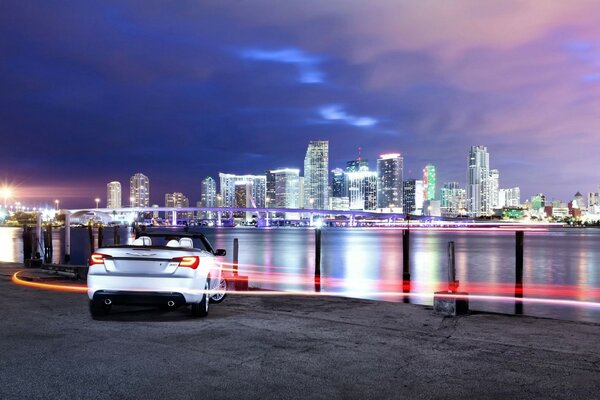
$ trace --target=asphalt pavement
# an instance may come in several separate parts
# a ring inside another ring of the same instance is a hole
[[[0,399],[381,399],[600,399],[600,325],[529,317],[476,313],[464,317],[446,318],[435,315],[430,308],[414,305],[332,297],[263,296],[244,294],[230,295],[222,304],[212,305],[208,318],[195,320],[184,307],[171,312],[145,308],[115,307],[112,314],[102,320],[93,320],[89,315],[86,295],[36,289],[15,285],[9,279],[18,266],[4,263],[0,268]]]

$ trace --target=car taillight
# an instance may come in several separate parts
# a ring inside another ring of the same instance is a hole
[[[186,256],[182,257],[179,257],[174,259],[174,260],[179,262],[178,266],[181,267],[186,267],[190,268],[195,269],[199,266],[200,262],[200,258],[197,256]]]
[[[108,258],[110,258],[110,256],[98,253],[94,253],[90,256],[89,265],[89,266],[96,265],[100,265],[104,264],[104,260]]]

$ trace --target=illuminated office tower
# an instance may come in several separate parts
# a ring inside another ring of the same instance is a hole
[[[369,171],[367,167],[361,167],[361,170],[354,172],[347,172],[348,191],[349,197],[349,208],[352,210],[375,210],[377,207],[377,172],[373,171]]]
[[[328,188],[329,184],[328,179],[329,164],[328,159],[329,155],[328,146],[328,141],[310,141],[307,150],[304,162],[304,208],[325,209],[329,206],[328,193]]]
[[[403,191],[404,209],[404,213],[408,214],[417,215],[423,215],[424,193],[424,185],[422,180],[413,180],[407,180],[403,182]]]
[[[332,197],[339,198],[347,197],[348,195],[347,185],[345,172],[341,168],[337,168],[331,171],[332,175]]]
[[[428,163],[423,170],[423,184],[425,193],[424,194],[424,200],[426,201],[430,200],[434,200],[436,196],[436,169],[434,165]]]
[[[130,182],[130,201],[132,207],[149,207],[150,201],[150,196],[149,181],[148,177],[141,173],[137,173],[131,177]]]
[[[489,154],[485,146],[472,146],[469,153],[467,177],[467,209],[469,216],[473,217],[486,216],[491,213],[490,188],[489,161]]]
[[[520,207],[520,187],[512,187],[514,188],[499,189],[498,200],[499,204],[499,208],[504,207]]]
[[[300,171],[299,169],[282,168],[284,169],[270,170],[266,170],[266,190],[268,202],[267,206],[270,208],[300,208],[300,179],[299,175]]]
[[[213,178],[209,176],[202,180],[201,185],[201,201],[202,207],[211,208],[216,207],[216,194],[217,190],[216,182]]]
[[[107,208],[121,208],[122,204],[122,196],[121,183],[117,181],[113,181],[107,184]]]
[[[183,193],[179,192],[171,193],[165,193],[165,207],[178,208],[189,208],[189,200]],[[189,212],[177,212],[177,219],[188,219],[192,218],[193,213]],[[170,219],[171,216],[169,212],[165,212],[165,219]]]
[[[381,209],[391,209],[397,212],[402,212],[403,206],[403,157],[398,153],[382,154],[377,161],[377,207]]]
[[[456,216],[465,214],[466,210],[466,190],[460,187],[458,182],[445,182],[441,190],[441,212],[443,216]]]
[[[223,207],[236,207],[236,186],[243,186],[245,191],[249,187],[249,192],[244,195],[248,205],[252,208],[265,208],[266,188],[266,175],[239,175],[219,173],[220,183],[220,189],[221,199]],[[246,201],[242,202],[246,205]],[[242,188],[237,191],[240,192]]]
[[[499,195],[499,172],[497,169],[493,169],[490,171],[489,182],[489,188],[488,186],[489,191],[490,201],[492,210],[496,209],[501,208],[500,204]]]

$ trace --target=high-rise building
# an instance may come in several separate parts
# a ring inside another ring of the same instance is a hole
[[[285,169],[270,170],[266,171],[266,190],[268,202],[267,206],[270,208],[300,208],[301,204],[300,189],[300,184],[299,169],[283,168]]]
[[[331,171],[332,175],[332,197],[337,198],[341,198],[348,197],[347,180],[344,170],[337,168]]]
[[[148,177],[141,173],[137,173],[131,177],[130,182],[130,202],[132,207],[149,207],[150,201],[150,188],[149,181]]]
[[[502,208],[499,205],[500,200],[499,199],[499,172],[497,169],[493,169],[490,171],[489,182],[489,193],[492,211],[494,209]]]
[[[219,172],[221,201],[223,207],[236,207],[236,186],[244,186],[245,191],[249,183],[251,193],[247,194],[248,203],[253,208],[264,208],[266,203],[265,201],[266,195],[266,176],[262,175],[239,175],[220,173]]]
[[[429,200],[434,200],[436,196],[436,169],[434,165],[428,163],[423,170],[423,178],[424,192],[425,190],[424,197],[425,202]]]
[[[304,203],[305,208],[322,209],[326,209],[329,204],[328,195],[328,188],[329,184],[328,179],[329,164],[328,160],[329,156],[328,145],[328,141],[310,141],[307,150],[304,162],[304,194],[305,198]]]
[[[398,153],[382,154],[377,161],[377,207],[381,209],[391,209],[397,212],[402,212],[403,206],[403,157]]]
[[[512,187],[514,188],[500,189],[498,191],[498,208],[507,207],[520,207],[520,187]]]
[[[347,177],[349,198],[349,208],[352,210],[375,210],[377,207],[377,173],[374,171],[369,171],[367,167],[361,167],[361,170],[354,172],[346,172]]]
[[[217,206],[216,201],[216,196],[217,190],[216,182],[213,178],[209,176],[202,180],[201,185],[201,201],[202,207],[212,208]]]
[[[363,168],[369,168],[369,164],[368,160],[364,159],[363,159],[359,157],[355,160],[349,161],[346,163],[346,167],[345,171],[348,172],[357,172],[363,170],[365,169]]]
[[[469,153],[467,177],[467,209],[469,216],[473,217],[486,216],[491,214],[490,188],[489,163],[489,154],[485,146],[472,146]]]
[[[165,193],[165,207],[180,208],[185,208],[189,207],[189,200],[183,193],[179,192],[172,193]]]
[[[107,184],[107,208],[121,208],[122,204],[122,196],[121,183],[117,181],[112,181]]]
[[[588,192],[588,208],[590,208],[599,204],[599,197],[598,193],[594,192],[590,192],[589,194]]]
[[[442,215],[447,216],[455,216],[464,215],[466,211],[466,190],[460,187],[458,182],[445,182],[441,190],[441,199],[440,206]]]
[[[411,179],[403,182],[403,190],[404,212],[406,214],[419,215],[423,215],[424,191],[424,185],[422,180],[417,180]]]
[[[172,193],[165,193],[165,207],[180,208],[189,208],[189,200],[183,193],[179,192]],[[192,217],[192,212],[177,212],[177,219],[188,219]],[[169,212],[165,212],[165,218],[169,219],[171,216]]]

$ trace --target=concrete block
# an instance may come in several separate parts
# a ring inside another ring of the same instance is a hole
[[[236,291],[248,291],[248,276],[247,276],[238,275],[232,278],[234,285],[235,292]]]
[[[469,302],[467,297],[468,293],[461,292],[452,293],[445,291],[434,293],[434,312],[442,315],[449,316],[465,315],[468,314],[469,308]]]

